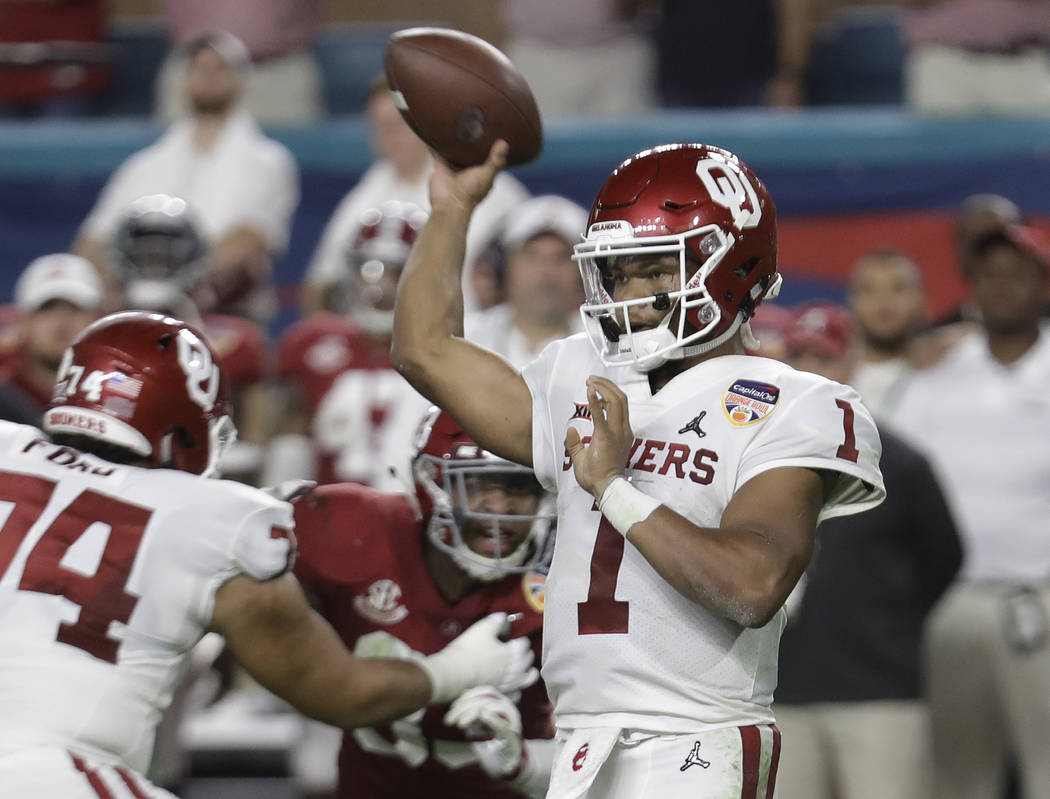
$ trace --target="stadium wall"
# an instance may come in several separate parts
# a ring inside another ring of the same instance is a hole
[[[534,193],[558,192],[587,205],[609,170],[624,157],[649,145],[670,141],[698,140],[726,147],[747,160],[766,181],[777,203],[781,221],[781,264],[786,277],[783,297],[788,304],[812,298],[841,299],[844,279],[852,260],[871,247],[893,246],[913,256],[924,270],[934,314],[954,306],[965,292],[955,273],[951,250],[953,212],[968,194],[991,191],[1014,199],[1036,224],[1050,229],[1050,121],[991,119],[955,120],[919,119],[897,110],[819,111],[780,113],[758,110],[739,112],[658,112],[634,119],[577,118],[548,121],[545,151],[539,160],[513,171]],[[0,299],[9,300],[19,270],[34,256],[67,248],[109,173],[129,154],[155,140],[161,128],[138,120],[5,123],[0,126],[0,239],[3,247]],[[302,168],[302,201],[296,215],[290,249],[277,265],[276,280],[281,290],[282,310],[273,326],[278,330],[296,317],[296,288],[332,209],[370,163],[366,126],[359,117],[346,117],[305,129],[273,129],[269,132],[292,149]]]

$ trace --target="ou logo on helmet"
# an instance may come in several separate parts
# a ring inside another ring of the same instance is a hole
[[[206,412],[210,412],[214,407],[218,394],[220,377],[218,365],[214,364],[210,351],[201,339],[189,330],[181,329],[176,337],[178,361],[186,376],[186,386],[189,397]]]
[[[705,187],[713,202],[725,208],[731,213],[734,226],[739,230],[756,227],[761,219],[761,209],[756,192],[747,176],[736,161],[710,152],[707,157],[697,162],[696,173]]]

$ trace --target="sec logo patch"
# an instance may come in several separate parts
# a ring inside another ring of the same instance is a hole
[[[779,398],[779,387],[750,380],[735,380],[722,396],[722,407],[727,419],[735,426],[745,426],[757,423],[774,411]]]

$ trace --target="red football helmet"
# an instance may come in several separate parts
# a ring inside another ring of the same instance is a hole
[[[389,334],[393,328],[393,310],[397,284],[409,253],[427,219],[427,213],[417,205],[391,200],[369,209],[363,214],[345,255],[346,271],[344,280],[339,288],[346,296],[342,301],[349,316],[364,330],[377,334]]]
[[[644,150],[621,162],[602,186],[592,207],[585,242],[576,245],[574,258],[579,262],[587,297],[581,309],[585,326],[599,356],[607,365],[629,365],[645,373],[668,360],[703,353],[726,341],[750,318],[759,302],[778,294],[776,209],[770,194],[752,169],[732,153],[720,148],[701,144],[675,143]],[[627,256],[657,257],[667,253],[678,254],[678,281],[672,291],[620,302],[613,301],[612,268],[616,259]],[[667,312],[658,327],[633,333],[627,308],[645,303]]]
[[[492,581],[512,572],[542,569],[548,561],[553,539],[551,532],[555,516],[551,497],[540,485],[531,469],[502,459],[482,449],[451,417],[434,407],[426,415],[417,430],[412,468],[417,498],[426,526],[426,534],[434,545],[451,556],[462,569],[479,581]]]
[[[173,468],[207,476],[215,475],[223,451],[235,437],[223,380],[215,355],[200,332],[180,321],[158,314],[134,311],[111,314],[87,327],[64,353],[51,403],[42,423],[47,433],[83,436],[135,453],[155,467]]]

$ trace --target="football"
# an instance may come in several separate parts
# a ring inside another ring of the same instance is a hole
[[[508,165],[522,164],[535,159],[542,150],[543,136],[540,115],[530,87],[505,54],[481,38],[453,29],[422,27],[397,31],[389,38],[385,51],[385,74],[396,104],[407,123],[432,149],[454,168],[462,168],[483,163],[494,141],[501,138],[509,143]]]

